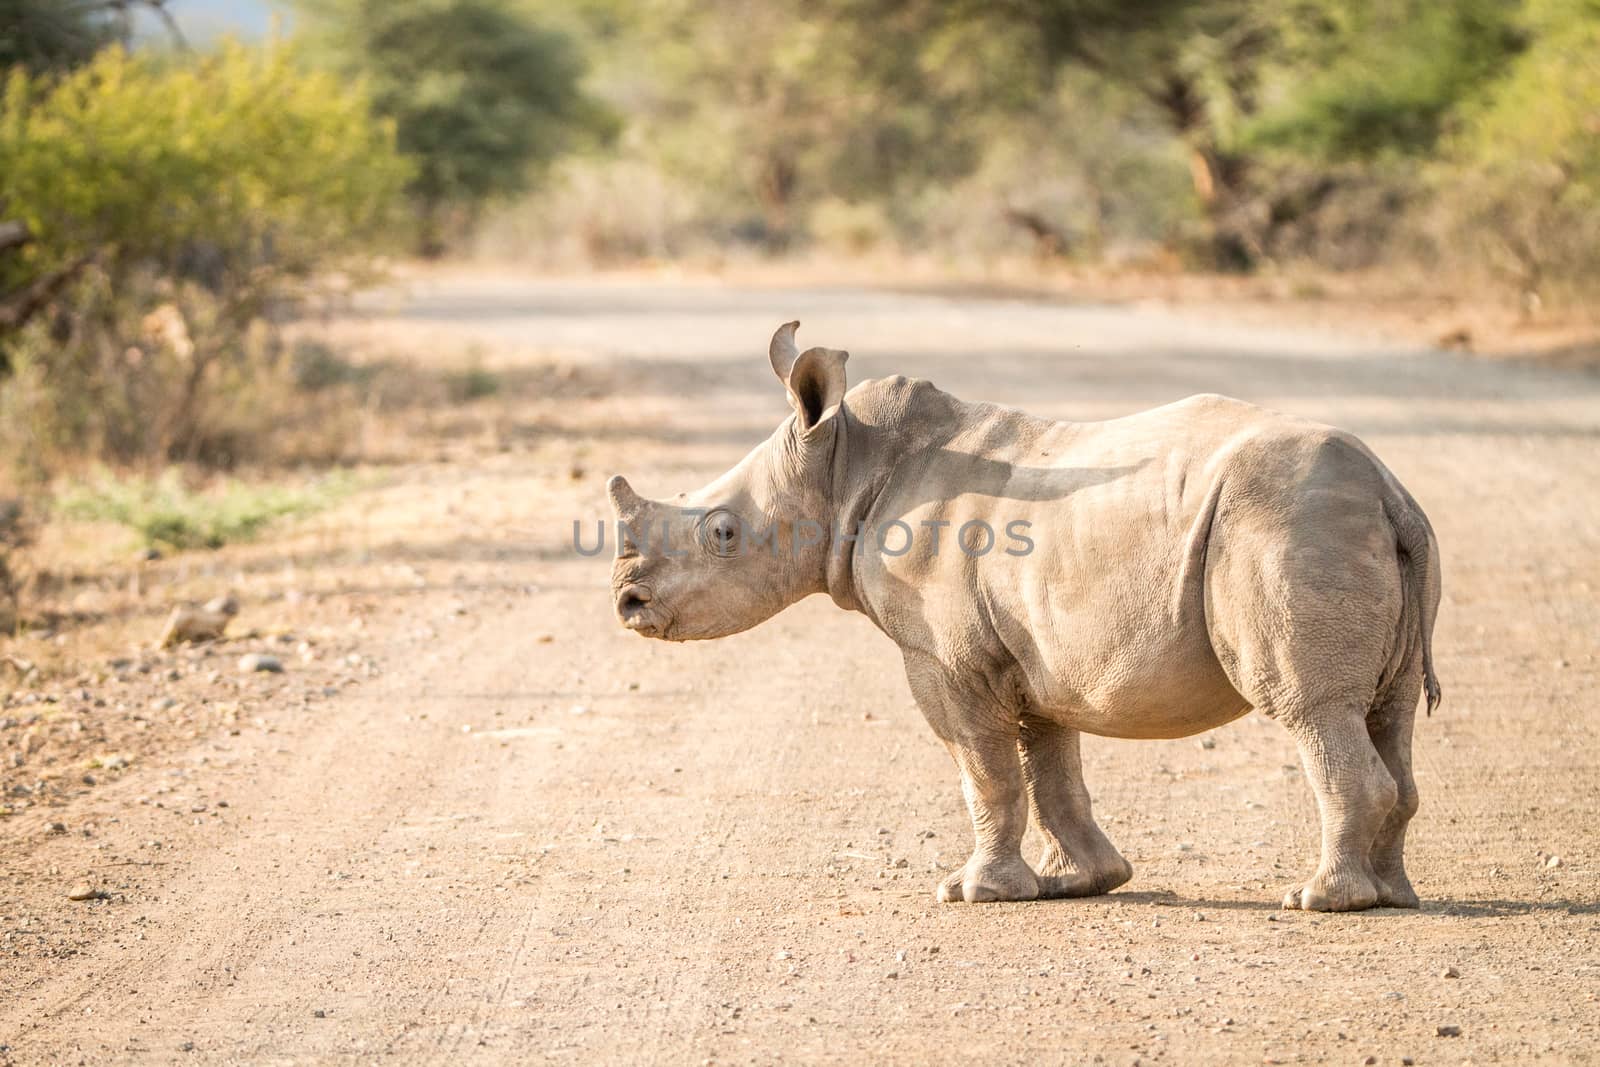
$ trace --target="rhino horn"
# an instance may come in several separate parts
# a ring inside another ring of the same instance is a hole
[[[615,475],[607,481],[607,493],[611,504],[618,517],[624,521],[638,517],[648,502],[634,491],[623,475]]]

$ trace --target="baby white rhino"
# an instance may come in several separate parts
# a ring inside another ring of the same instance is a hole
[[[1102,894],[1128,881],[1132,869],[1094,821],[1080,762],[1080,732],[1120,738],[1178,738],[1211,729],[1256,709],[1284,724],[1296,741],[1322,817],[1322,861],[1311,879],[1287,892],[1283,906],[1317,911],[1418,906],[1402,860],[1406,829],[1418,806],[1410,744],[1419,692],[1431,711],[1441,697],[1429,647],[1440,590],[1437,544],[1426,516],[1387,468],[1353,435],[1216,395],[1198,396],[1109,422],[1056,422],[990,404],[961,402],[925,381],[895,376],[846,388],[846,352],[819,347],[797,352],[791,322],[774,334],[769,356],[794,413],[730,471],[703,488],[666,502],[642,499],[621,476],[610,479],[609,496],[628,537],[620,539],[612,577],[616,611],[627,629],[670,641],[716,638],[748,629],[809,594],[825,592],[841,607],[864,614],[901,647],[912,696],[957,763],[977,842],[970,859],[936,888],[939,901],[1009,901]],[[1048,844],[1032,868],[1019,850],[1031,812]]]

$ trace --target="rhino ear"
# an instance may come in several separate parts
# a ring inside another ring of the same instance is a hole
[[[769,358],[774,371],[780,380],[787,384],[791,369],[799,356],[794,337],[801,322],[795,320],[781,325],[774,334],[769,345]]]
[[[807,350],[795,359],[785,383],[790,404],[795,408],[802,430],[808,430],[833,417],[846,392],[847,380],[845,367],[849,356],[846,351],[816,347]]]
[[[802,430],[809,430],[832,415],[846,392],[845,364],[849,355],[845,351],[815,347],[801,353],[797,350],[795,335],[800,323],[792,321],[780,326],[773,336],[769,348],[769,357],[775,373],[784,384],[791,405],[798,414]]]

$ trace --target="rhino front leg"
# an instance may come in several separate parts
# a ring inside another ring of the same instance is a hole
[[[1078,897],[1102,894],[1129,881],[1133,870],[1095,822],[1083,777],[1079,731],[1033,716],[1024,716],[1021,721],[1020,744],[1022,766],[1034,820],[1048,843],[1037,867],[1040,897]]]
[[[966,863],[940,883],[935,894],[940,902],[983,902],[1033,900],[1039,896],[1039,883],[1021,855],[1021,843],[1028,821],[1028,800],[1018,748],[1019,728],[1015,715],[951,683],[935,662],[907,657],[907,666],[912,692],[929,723],[951,753],[962,775],[962,787],[975,835],[975,849]]]
[[[946,741],[962,775],[962,788],[975,833],[975,850],[964,866],[946,878],[937,888],[937,899],[943,902],[983,902],[1033,900],[1040,895],[1040,883],[1021,855],[1021,843],[1028,821],[1028,802],[1014,731],[1011,736],[970,736],[960,741]]]

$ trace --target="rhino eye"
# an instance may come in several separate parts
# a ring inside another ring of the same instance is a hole
[[[720,510],[708,514],[702,526],[704,541],[709,549],[720,556],[731,556],[737,552],[739,545],[739,521],[732,513]]]

